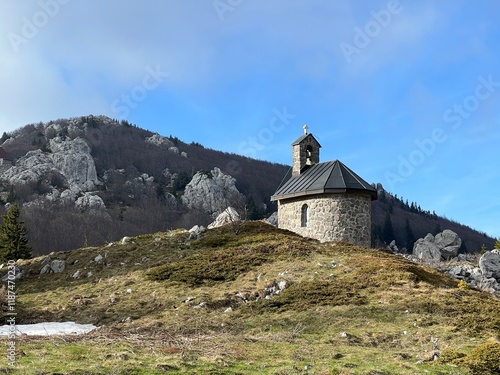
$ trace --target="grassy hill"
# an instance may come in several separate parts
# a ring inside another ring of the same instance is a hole
[[[63,273],[39,275],[45,256],[18,263],[29,274],[17,283],[17,324],[48,321],[72,321],[96,324],[100,328],[84,336],[51,338],[18,338],[16,374],[367,374],[488,374],[488,366],[498,369],[500,326],[500,301],[486,293],[458,288],[457,281],[434,270],[382,251],[335,243],[321,244],[275,228],[262,222],[248,222],[241,227],[228,226],[208,231],[198,240],[189,240],[185,230],[137,236],[126,243],[51,254],[51,259],[64,259],[67,267]],[[0,373],[8,372],[6,358],[0,358]],[[432,361],[434,355],[441,355],[439,360]]]

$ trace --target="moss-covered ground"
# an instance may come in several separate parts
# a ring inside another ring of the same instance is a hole
[[[383,251],[336,243],[321,244],[275,228],[262,222],[249,222],[241,227],[228,226],[208,231],[198,240],[190,240],[184,230],[140,236],[123,245],[118,243],[99,248],[88,248],[50,255],[52,259],[64,258],[67,267],[63,273],[39,275],[44,257],[18,262],[28,275],[17,283],[17,322],[70,321],[96,324],[98,329],[85,335],[44,338],[19,337],[16,341],[17,356],[14,368],[8,366],[6,356],[0,356],[0,373],[27,374],[355,374],[473,374],[493,368],[500,339],[500,301],[489,294],[458,287],[457,281],[434,270]],[[276,286],[279,282],[287,286],[278,294]],[[99,254],[104,258],[100,263],[94,260]],[[2,339],[6,353],[8,340]]]

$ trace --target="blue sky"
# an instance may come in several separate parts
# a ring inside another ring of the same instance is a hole
[[[17,1],[0,2],[0,131],[10,131],[29,123],[90,114],[102,114],[129,121],[163,135],[174,135],[187,142],[195,141],[212,148],[290,165],[292,142],[301,135],[304,123],[323,145],[321,160],[340,159],[369,182],[381,182],[386,189],[435,212],[500,238],[500,177],[499,158],[500,126],[500,3],[495,0],[392,1],[268,0],[167,0],[133,1],[61,0]]]

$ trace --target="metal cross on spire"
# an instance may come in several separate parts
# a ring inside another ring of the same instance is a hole
[[[309,127],[306,123],[303,127],[304,131],[304,134],[308,134],[308,131]]]

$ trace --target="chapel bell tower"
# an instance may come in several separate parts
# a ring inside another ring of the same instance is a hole
[[[293,163],[292,176],[300,175],[302,171],[315,164],[319,163],[319,153],[321,146],[312,134],[308,133],[309,126],[304,125],[304,134],[292,144],[293,150]]]

